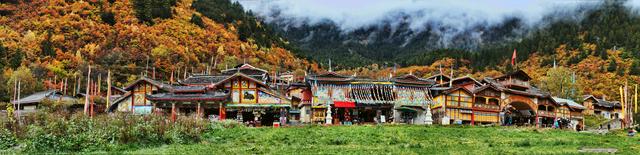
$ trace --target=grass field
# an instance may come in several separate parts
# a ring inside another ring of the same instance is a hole
[[[241,128],[221,129],[205,134],[203,141],[197,144],[185,145],[167,145],[159,147],[130,151],[126,153],[141,154],[429,154],[436,153],[459,154],[578,154],[579,148],[613,148],[618,149],[618,153],[627,154],[635,154],[640,152],[640,137],[631,138],[627,137],[621,132],[616,132],[605,135],[546,129],[512,128],[496,127],[460,127],[420,126],[341,126],[329,127],[309,126],[307,127],[277,128]]]

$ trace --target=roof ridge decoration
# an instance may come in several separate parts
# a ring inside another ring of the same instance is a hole
[[[263,69],[259,68],[258,68],[247,63],[241,63],[243,64],[236,65],[234,68],[226,69],[220,72],[226,72],[236,70],[238,73],[241,70],[249,69],[256,70],[264,72],[269,72]]]
[[[169,91],[173,91],[173,86],[171,85],[160,82],[146,77],[143,77],[135,81],[123,89],[129,91],[133,89],[139,82],[143,82],[143,81],[151,84],[161,89]]]

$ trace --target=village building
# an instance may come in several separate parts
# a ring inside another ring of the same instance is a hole
[[[334,72],[326,72],[328,73],[317,75],[311,75],[306,77],[306,82],[309,86],[307,91],[302,90],[302,92],[309,92],[311,96],[304,95],[302,101],[312,101],[301,104],[301,116],[304,122],[336,124],[344,124],[349,125],[355,123],[390,123],[390,122],[423,124],[427,120],[425,112],[431,99],[429,87],[436,83],[431,80],[419,78],[413,75],[407,75],[384,80],[375,80],[350,76],[339,75]],[[308,115],[309,120],[305,120]]]
[[[13,101],[12,103],[17,109],[15,110],[19,110],[23,112],[34,112],[39,107],[41,103],[48,101],[54,101],[67,102],[73,104],[73,103],[77,103],[76,98],[75,98],[71,96],[65,95],[61,92],[57,90],[47,90],[45,91],[37,92],[20,99]]]
[[[122,98],[115,101],[110,111],[130,112],[142,114],[155,113],[161,113],[170,117],[174,120],[179,116],[194,116],[198,118],[223,119],[233,119],[256,126],[271,125],[275,122],[278,122],[280,116],[288,116],[287,112],[291,105],[291,100],[273,89],[268,85],[269,77],[267,71],[252,66],[247,64],[241,64],[231,69],[223,70],[220,74],[214,75],[205,75],[193,74],[185,79],[178,81],[179,85],[174,85],[163,83],[147,78],[143,78],[129,85],[125,90],[130,91]]]
[[[548,93],[542,91],[530,85],[530,78],[522,69],[514,72],[493,78],[486,78],[481,81],[476,80],[471,77],[467,76],[452,79],[448,82],[436,84],[431,89],[434,96],[434,105],[431,107],[434,118],[438,124],[495,124],[546,127],[551,127],[555,121],[560,119],[564,120],[566,126],[572,123],[574,128],[581,125],[582,119],[582,111],[584,107],[572,101],[563,100],[559,103]]]
[[[564,118],[569,117],[570,120],[569,127],[570,128],[574,130],[584,130],[584,112],[587,108],[580,104],[570,99],[566,99],[557,97],[553,97],[554,100],[562,106],[560,114],[563,114]],[[569,113],[567,117],[566,110],[568,107]]]
[[[531,77],[521,70],[493,78],[475,79],[469,76],[454,78],[441,74],[434,75],[427,78],[420,78],[412,74],[375,80],[361,77],[340,75],[334,72],[308,75],[300,82],[293,82],[289,76],[282,78],[270,75],[268,71],[246,64],[242,64],[214,75],[192,74],[174,84],[160,82],[146,77],[138,80],[121,90],[116,87],[111,87],[113,94],[123,96],[113,102],[108,111],[115,112],[129,112],[139,114],[155,113],[169,116],[174,120],[179,116],[193,116],[198,118],[221,119],[232,119],[256,126],[272,125],[283,118],[295,123],[341,124],[345,125],[369,123],[396,123],[419,124],[429,123],[433,120],[438,124],[469,124],[473,125],[486,124],[547,127],[553,127],[555,122],[561,122],[561,127],[582,130],[584,126],[583,115],[596,114],[615,120],[621,111],[619,103],[611,102],[591,96],[587,97],[582,105],[572,100],[554,97],[530,84]]]
[[[145,96],[149,95],[164,92],[168,92],[172,91],[173,87],[172,85],[158,81],[145,77],[137,80],[130,84],[123,89],[128,93],[123,94],[121,98],[114,100],[109,106],[107,111],[112,112],[129,112],[139,114],[148,114],[152,112],[153,105],[151,104],[152,102]]]
[[[586,108],[584,113],[588,115],[598,115],[610,120],[610,121],[603,124],[598,128],[607,129],[618,129],[622,128],[623,121],[622,120],[622,106],[619,101],[610,101],[606,100],[606,97],[599,98],[592,95],[585,95],[583,100],[583,104]]]

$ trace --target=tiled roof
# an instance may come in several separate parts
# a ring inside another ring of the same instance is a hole
[[[224,70],[222,71],[222,75],[232,75],[238,72],[240,72],[247,75],[252,75],[267,76],[268,72],[268,71],[253,66],[248,64],[240,64],[231,69]]]
[[[193,93],[183,94],[167,93],[163,93],[148,95],[146,95],[147,99],[151,100],[152,101],[218,101],[227,99],[228,95],[228,94],[223,93],[219,92],[209,92],[205,93]]]
[[[327,81],[342,82],[346,82],[354,80],[354,77],[350,76],[348,76],[338,75],[337,73],[333,72],[328,72],[324,74],[307,76],[308,81]]]
[[[531,87],[525,91],[513,89],[508,88],[497,82],[492,78],[484,78],[483,81],[484,82],[488,84],[490,84],[503,91],[515,94],[523,95],[528,96],[532,96],[545,98],[546,97],[550,97],[550,94],[542,91],[535,87]]]
[[[402,76],[393,78],[392,81],[398,83],[413,84],[420,85],[424,85],[429,86],[435,84],[435,81],[431,79],[427,79],[419,78],[414,75],[410,74],[409,74]]]
[[[132,90],[141,82],[146,82],[159,88],[165,90],[170,91],[172,90],[172,86],[168,84],[163,83],[159,81],[154,80],[146,77],[142,77],[142,78],[137,80],[128,86],[124,88],[124,89],[128,91]]]
[[[56,90],[46,90],[48,91],[37,92],[35,93],[20,99],[11,103],[16,104],[28,104],[37,103],[41,102],[46,99],[55,100],[57,100],[61,99],[65,101],[71,101],[75,100],[73,97],[64,95],[58,91]]]
[[[469,76],[462,76],[464,77],[459,77],[451,80],[448,82],[441,84],[435,85],[438,86],[442,86],[449,85],[450,81],[451,82],[454,84],[452,85],[456,85],[456,82],[465,80],[469,81],[473,81],[475,85],[481,85],[481,83],[475,79]]]
[[[435,78],[440,76],[444,77],[448,79],[451,79],[451,77],[447,75],[439,73],[437,74],[436,74],[427,78],[428,79],[435,79]]]
[[[187,78],[183,80],[180,80],[179,83],[184,84],[211,84],[216,83],[229,77],[228,75],[206,75],[204,76],[190,76]]]
[[[597,102],[593,104],[603,107],[610,108],[614,107],[617,108],[621,107],[621,105],[619,101],[608,101],[604,99],[598,98],[592,95],[584,95],[584,100],[586,100],[590,98],[593,98]]]
[[[206,87],[204,86],[173,86],[173,92],[202,92],[206,91]]]
[[[524,78],[524,80],[530,80],[531,78],[527,73],[522,70],[517,70],[517,71],[502,75],[502,76],[495,77],[494,79],[501,79],[513,76],[520,77]]]
[[[567,104],[569,107],[577,109],[582,109],[582,110],[586,109],[585,107],[580,104],[579,104],[572,100],[568,99],[561,98],[555,97],[552,98],[558,103],[563,104]]]
[[[126,93],[127,91],[122,88],[114,86],[111,86],[111,89],[117,91],[121,93]]]

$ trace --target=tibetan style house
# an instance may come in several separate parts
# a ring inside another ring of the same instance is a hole
[[[242,64],[231,69],[223,70],[219,75],[192,75],[178,82],[179,85],[163,83],[147,78],[142,78],[124,89],[127,91],[123,98],[116,100],[110,108],[110,111],[141,113],[162,113],[170,116],[174,121],[178,115],[191,115],[200,118],[206,117],[212,119],[234,119],[254,125],[258,126],[265,125],[272,125],[282,113],[281,111],[287,111],[291,104],[291,100],[273,89],[268,83],[269,79],[268,72],[247,64]]]
[[[334,72],[328,72],[321,74],[307,75],[302,82],[293,82],[293,74],[282,77],[270,75],[268,71],[246,64],[242,64],[213,75],[193,74],[175,83],[166,83],[147,78],[141,78],[123,89],[111,88],[122,97],[112,102],[108,110],[112,112],[128,112],[138,114],[162,114],[174,120],[179,116],[190,116],[213,119],[232,119],[256,126],[271,125],[284,115],[293,123],[343,124],[384,123],[431,124],[491,124],[548,127],[552,127],[557,120],[563,123],[559,126],[565,128],[584,129],[583,114],[595,114],[614,119],[621,114],[620,104],[591,96],[586,96],[583,105],[567,99],[553,97],[530,84],[531,77],[522,70],[496,77],[479,80],[466,76],[455,78],[442,74],[421,78],[411,74],[383,79],[371,79],[353,76],[340,75]]]
[[[564,119],[568,122],[573,119],[574,126],[581,124],[583,106],[573,102],[569,103],[565,100],[558,102],[549,94],[531,86],[529,82],[532,79],[523,71],[518,71],[493,78],[486,78],[481,81],[476,80],[470,77],[464,77],[452,79],[448,82],[438,84],[431,88],[434,95],[434,104],[431,108],[436,123],[445,124],[492,124],[515,125],[527,125],[543,127],[550,127],[557,118]]]
[[[583,103],[586,108],[585,110],[585,114],[599,115],[612,121],[606,123],[599,127],[603,129],[617,129],[622,128],[623,121],[622,120],[622,106],[619,101],[608,101],[605,97],[599,98],[592,95],[585,95]]]
[[[436,83],[435,81],[421,78],[411,75],[407,75],[384,80],[374,80],[349,76],[339,75],[334,72],[329,72],[324,74],[307,76],[305,80],[308,86],[306,90],[301,90],[303,103],[299,105],[301,112],[302,121],[315,123],[322,122],[333,124],[370,123],[398,122],[424,124],[427,116],[425,114],[428,104],[431,100],[429,87]]]

